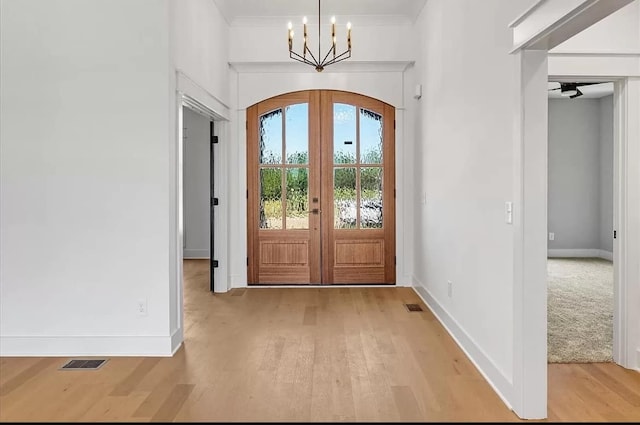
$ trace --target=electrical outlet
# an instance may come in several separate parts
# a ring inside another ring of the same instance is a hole
[[[555,239],[555,234],[554,232],[550,232],[549,235],[549,240],[552,241]]]
[[[147,314],[147,300],[145,299],[139,299],[137,302],[137,312],[138,316],[146,316]]]
[[[447,281],[447,291],[448,297],[452,298],[452,281]]]

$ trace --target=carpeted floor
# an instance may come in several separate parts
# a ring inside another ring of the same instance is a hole
[[[547,263],[548,277],[548,363],[575,363],[612,362],[613,316],[613,262],[597,258],[549,258]]]

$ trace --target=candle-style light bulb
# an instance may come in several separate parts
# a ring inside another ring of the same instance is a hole
[[[293,35],[292,24],[290,21],[288,24],[288,43],[289,51],[292,51],[292,45]]]
[[[307,18],[305,15],[303,18],[303,57],[306,57],[307,45]]]
[[[292,23],[290,20],[288,23],[288,30],[292,30]]]
[[[351,22],[348,22],[347,25],[347,31],[348,29],[347,35],[347,39],[348,49],[350,52],[351,48],[351,26],[352,28]]]
[[[332,24],[331,28],[332,34],[331,32],[332,40],[332,46],[333,56],[335,59],[336,51],[336,45],[335,26],[335,20],[336,22],[335,16],[332,16],[331,19],[331,24]]]

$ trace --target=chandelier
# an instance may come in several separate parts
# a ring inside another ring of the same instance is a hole
[[[351,24],[349,21],[346,26],[347,30],[347,50],[339,54],[336,54],[336,44],[335,15],[331,19],[331,46],[322,60],[320,62],[321,54],[321,49],[320,42],[321,38],[320,7],[320,0],[318,0],[318,47],[317,58],[309,48],[308,42],[307,25],[307,17],[303,17],[303,49],[301,54],[293,50],[293,26],[291,22],[288,23],[288,43],[290,58],[295,60],[315,67],[316,71],[321,72],[327,66],[342,61],[351,57]]]

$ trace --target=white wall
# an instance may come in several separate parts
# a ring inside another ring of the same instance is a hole
[[[1,1],[0,137],[0,264],[0,355],[165,355],[171,353],[169,321],[169,247],[169,136],[166,125],[169,99],[167,3],[160,0],[93,0],[5,0]],[[145,317],[137,314],[138,299],[147,300],[148,312]]]
[[[226,107],[230,106],[231,94],[228,65],[229,59],[229,27],[213,0],[171,0],[171,39],[173,55],[172,59],[174,68],[185,75]],[[223,115],[224,111],[213,110]]]
[[[513,306],[514,240],[513,227],[505,222],[505,203],[514,197],[514,100],[519,89],[516,85],[517,58],[508,53],[513,44],[507,24],[530,4],[529,0],[513,1],[429,0],[418,19],[414,38],[420,41],[419,56],[416,65],[415,82],[423,84],[425,94],[415,109],[416,150],[414,157],[413,199],[427,202],[414,202],[414,279],[417,288],[508,402],[513,403]],[[452,297],[448,296],[447,283],[452,281]]]
[[[545,140],[545,135],[535,131],[537,124],[546,131],[547,103],[543,94],[547,65],[545,53],[528,52],[513,57],[507,53],[513,48],[506,25],[532,2],[449,0],[430,0],[417,21],[415,38],[421,42],[415,70],[415,83],[423,83],[425,95],[414,111],[407,111],[407,117],[415,113],[415,173],[413,199],[425,199],[414,210],[414,272],[416,288],[504,399],[526,417],[543,418],[546,411],[546,376],[538,360],[546,358],[546,348],[540,342],[545,326],[546,296],[542,297],[536,283],[544,281],[535,247],[544,247],[545,233],[529,234],[527,229],[540,229],[547,216],[539,206],[546,205],[546,178],[537,170],[523,168],[522,156],[526,150],[528,164],[546,164],[547,145],[535,147],[533,141]],[[630,61],[587,56],[598,47],[587,45],[578,60],[558,61],[549,57],[548,72],[557,75],[604,75],[589,72],[608,70],[611,75],[636,75],[640,69],[633,56]],[[514,203],[514,229],[505,223],[504,203],[513,197],[528,204]],[[514,315],[514,308],[522,309],[522,302],[531,302],[533,307],[527,309],[527,320]],[[523,231],[523,207],[536,215]],[[527,270],[522,271],[523,256],[531,254],[536,258],[526,262]],[[535,335],[513,334],[514,328],[519,332],[524,328],[534,331]],[[631,120],[629,134],[637,134],[637,120]],[[625,29],[609,28],[614,38]],[[637,347],[635,328],[629,346]],[[637,300],[637,285],[632,285],[632,299]],[[631,227],[636,235],[638,220],[632,219]],[[452,297],[447,292],[447,280],[452,281]],[[514,290],[514,278],[525,282]],[[621,47],[615,44],[610,50],[620,52]],[[637,196],[633,195],[631,205],[635,208]],[[519,239],[524,231],[529,242]],[[636,158],[637,150],[632,147],[631,157]],[[631,93],[637,94],[637,86],[633,84]],[[630,251],[636,252],[637,243]]]
[[[184,158],[183,163],[184,213],[183,217],[184,223],[183,254],[184,258],[209,258],[210,244],[210,143],[209,138],[210,134],[210,122],[208,118],[185,107],[183,111],[183,134]]]
[[[548,75],[557,76],[592,76],[599,75],[611,77],[620,76],[640,76],[640,0],[636,0],[627,5],[549,51]]]
[[[167,355],[181,343],[181,244],[181,160],[179,91],[204,104],[221,117],[229,117],[231,104],[228,63],[228,26],[211,0],[142,0],[135,2],[120,0],[55,0],[2,0],[2,67],[1,71],[2,107],[0,194],[1,199],[0,274],[2,354],[75,355],[138,354]],[[138,300],[147,300],[147,316],[137,316]],[[226,165],[222,162],[219,181],[224,196]],[[224,249],[217,273],[225,273]],[[226,221],[227,207],[220,207],[220,221]],[[216,233],[226,245],[226,232]],[[224,124],[219,131],[226,136]]]
[[[313,67],[296,62],[289,58],[286,41],[286,24],[291,17],[255,19],[239,19],[233,22],[230,28],[230,45],[229,60],[233,68],[238,71],[237,103],[240,110],[267,98],[296,90],[315,89],[332,89],[352,91],[380,99],[397,107],[403,107],[403,72],[414,59],[416,53],[412,50],[411,25],[409,20],[394,19],[387,23],[373,17],[359,16],[353,18],[337,16],[338,53],[340,52],[345,32],[341,26],[348,18],[353,22],[352,38],[353,42],[352,57],[346,61],[329,67],[321,73],[316,72]],[[309,23],[310,43],[317,43],[317,27]],[[323,24],[323,41],[330,39]],[[294,29],[300,30],[301,25],[294,23]],[[310,21],[314,23],[316,18],[309,16]]]
[[[599,228],[600,232],[599,245],[599,249],[608,252],[613,252],[613,222],[614,200],[613,196],[614,188],[614,125],[613,94],[599,99],[599,122],[600,150],[599,154],[600,160],[600,177],[599,181],[600,199],[600,219]]]
[[[404,61],[413,59],[411,32],[412,25],[409,19],[378,18],[369,16],[336,16],[337,54],[346,49],[346,21],[352,22],[352,56],[348,62],[371,62]],[[262,19],[252,18],[238,19],[230,24],[230,54],[229,59],[231,63],[290,63],[287,41],[287,22],[292,21],[294,33],[294,50],[302,53],[302,23],[287,17],[271,17]],[[317,58],[318,46],[318,35],[317,16],[309,16],[308,32],[310,50]],[[329,16],[322,16],[321,50],[322,56],[326,55],[331,37]]]
[[[579,249],[600,249],[601,181],[601,146],[600,135],[601,115],[599,99],[549,99],[548,141],[548,231],[554,233],[555,239],[548,241],[548,249],[574,250]],[[612,199],[608,209],[613,210]],[[608,169],[612,174],[612,165]],[[612,195],[612,186],[608,193]],[[612,114],[609,121],[613,121]]]
[[[640,0],[637,0],[627,5],[552,49],[550,53],[558,53],[569,52],[573,53],[586,52],[592,53],[597,52],[601,53],[614,52],[630,52],[640,53]]]

